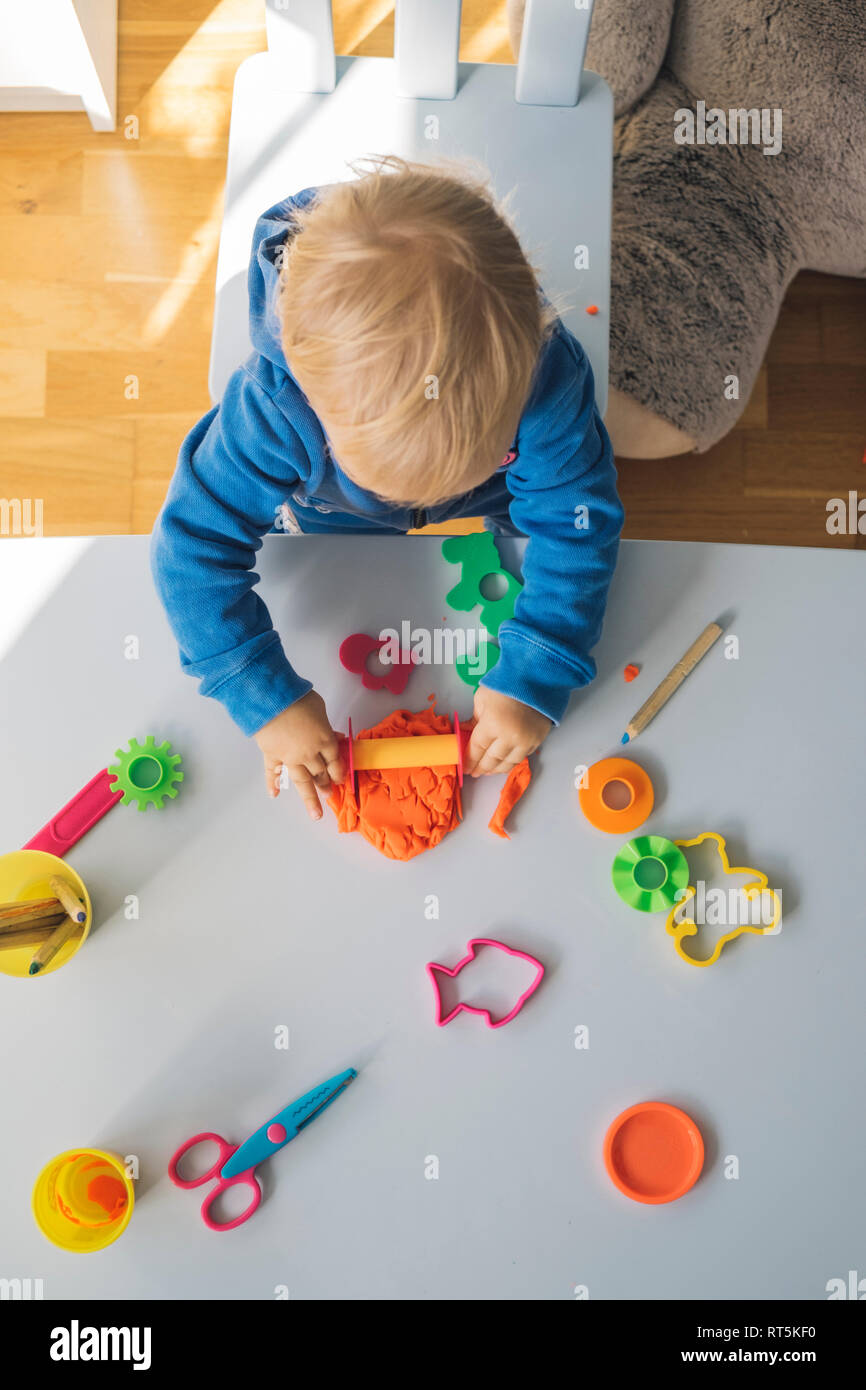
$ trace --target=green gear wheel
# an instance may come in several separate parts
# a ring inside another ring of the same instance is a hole
[[[112,778],[111,788],[113,792],[123,791],[121,804],[137,802],[140,811],[145,811],[150,803],[162,810],[166,797],[175,798],[179,791],[175,784],[183,781],[185,775],[179,769],[181,755],[173,755],[168,740],[157,746],[153,735],[148,735],[143,744],[132,738],[128,749],[117,749],[115,755],[117,762],[109,766],[108,771]]]

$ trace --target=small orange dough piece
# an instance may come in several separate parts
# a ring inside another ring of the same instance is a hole
[[[347,781],[333,788],[328,799],[341,833],[358,831],[387,858],[406,861],[435,846],[459,823],[462,813],[456,766],[357,771],[358,803]],[[389,738],[453,733],[450,717],[427,708],[417,712],[399,708],[372,728],[361,731],[359,738]]]
[[[489,830],[506,840],[510,838],[505,829],[505,823],[511,811],[523,795],[529,785],[532,776],[528,758],[527,757],[510,771],[504,784],[495,812],[488,825]]]
[[[630,663],[624,668],[623,675],[626,682],[632,682],[639,674],[639,668],[635,663]]]
[[[596,315],[599,311],[598,306],[593,304],[586,307],[586,313],[592,316]]]

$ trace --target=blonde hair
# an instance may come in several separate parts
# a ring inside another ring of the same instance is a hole
[[[295,216],[281,270],[279,309],[282,343],[289,366],[327,433],[341,467],[360,485],[392,502],[425,507],[477,486],[496,469],[510,441],[503,432],[514,428],[528,396],[541,347],[555,315],[541,297],[536,277],[516,236],[485,185],[462,168],[415,165],[389,156],[353,181],[329,187]]]

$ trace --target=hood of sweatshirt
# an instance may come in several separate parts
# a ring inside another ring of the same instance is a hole
[[[249,319],[250,337],[254,350],[285,372],[291,373],[282,349],[278,309],[279,280],[284,246],[295,230],[294,214],[314,201],[320,191],[316,188],[309,188],[272,206],[258,218],[253,235],[248,275]]]

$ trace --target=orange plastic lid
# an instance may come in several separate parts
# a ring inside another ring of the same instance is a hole
[[[703,1140],[697,1125],[685,1112],[667,1103],[653,1101],[640,1103],[622,1112],[609,1127],[604,1142],[604,1161],[609,1176],[616,1187],[626,1196],[641,1203],[660,1204],[673,1201],[684,1195],[696,1182],[702,1169],[704,1158]]]
[[[653,786],[648,774],[636,763],[626,758],[612,757],[598,762],[589,767],[586,774],[586,785],[579,789],[579,800],[582,812],[592,826],[608,833],[629,833],[644,823],[651,813],[654,802]]]

